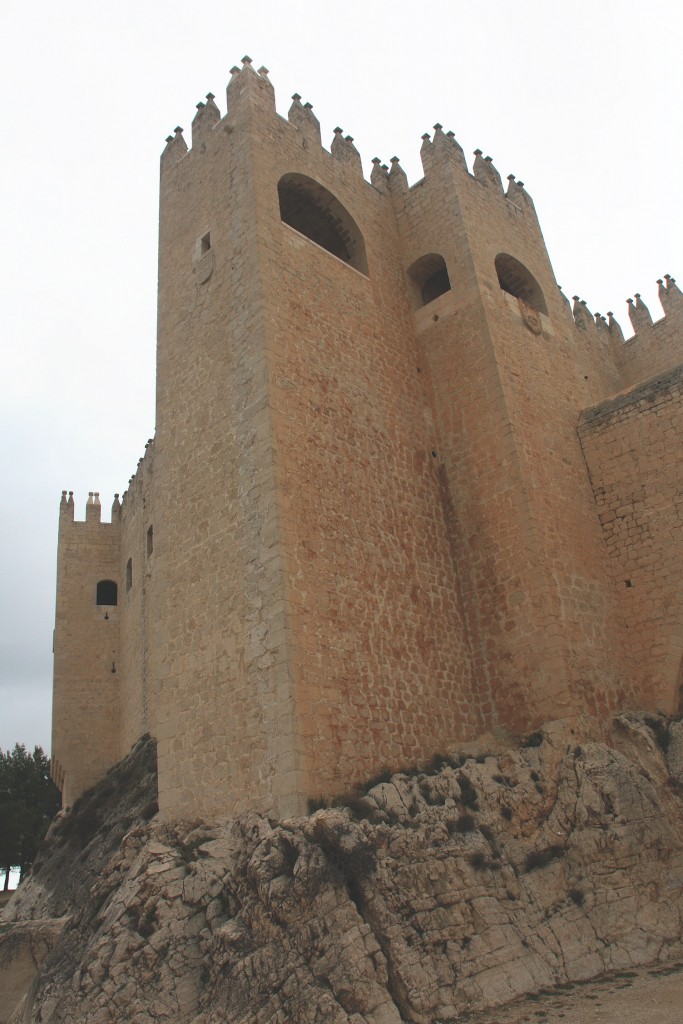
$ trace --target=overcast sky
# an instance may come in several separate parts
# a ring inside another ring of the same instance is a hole
[[[0,20],[0,103],[2,107],[1,207],[2,471],[0,610],[0,748],[20,741],[49,748],[53,621],[58,507],[61,489],[73,489],[81,519],[89,490],[99,490],[107,518],[114,491],[123,492],[154,426],[154,382],[158,160],[166,137],[178,123],[189,131],[196,103],[212,90],[223,113],[229,70],[245,53],[270,69],[279,111],[285,115],[293,92],[312,102],[328,146],[336,124],[355,137],[368,175],[372,157],[399,156],[411,182],[420,178],[420,136],[438,121],[453,131],[468,155],[477,147],[492,156],[501,174],[522,178],[536,205],[558,280],[568,295],[578,293],[595,313],[613,309],[628,335],[625,299],[640,290],[655,319],[661,316],[654,282],[666,272],[683,279],[680,127],[682,6],[671,1],[654,5],[625,0],[580,0],[564,4],[542,0],[339,2],[274,3],[269,0],[202,5],[172,0],[6,2]]]

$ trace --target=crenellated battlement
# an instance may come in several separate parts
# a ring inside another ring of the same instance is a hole
[[[667,273],[663,279],[658,279],[658,296],[662,309],[662,316],[655,320],[639,292],[627,299],[628,316],[633,330],[633,336],[625,338],[623,329],[611,310],[606,317],[597,312],[592,314],[585,301],[577,296],[573,297],[572,315],[577,329],[594,335],[597,340],[610,342],[625,386],[634,384],[669,369],[683,361],[683,296],[674,278]]]
[[[120,510],[123,517],[129,511],[131,504],[142,498],[146,486],[153,469],[154,447],[154,438],[150,438],[146,443],[144,453],[139,459],[135,470],[128,481],[128,486],[121,498]]]
[[[534,209],[533,202],[522,181],[509,173],[506,188],[490,156],[483,157],[480,148],[474,151],[475,160],[470,172],[464,151],[452,130],[446,131],[438,122],[433,128],[433,136],[428,133],[423,134],[420,154],[425,176],[411,186],[397,156],[392,157],[388,165],[377,157],[373,158],[369,183],[378,191],[399,198],[433,175],[443,173],[444,169],[452,169],[461,183],[477,183],[498,201],[510,203],[520,214]],[[229,131],[234,129],[244,113],[256,111],[281,123],[286,120],[276,112],[274,91],[267,68],[254,69],[252,59],[246,55],[242,60],[242,67],[234,66],[226,90],[227,110],[223,117],[212,92],[207,93],[205,101],[199,101],[192,125],[192,148],[188,148],[182,127],[176,126],[174,133],[168,136],[161,157],[162,170],[169,170],[194,151],[202,151],[209,136],[222,124]],[[300,93],[294,93],[287,115],[286,122],[305,138],[306,144],[326,153],[360,179],[364,179],[361,155],[355,145],[353,136],[336,126],[328,150],[322,144],[320,123],[310,102],[303,102]]]
[[[75,519],[75,509],[74,492],[63,490],[60,499],[60,524],[74,523],[76,525],[91,524],[109,526],[115,523],[117,514],[117,506],[118,494],[112,507],[112,518],[110,523],[101,521],[102,510],[99,492],[88,492],[88,497],[85,507],[85,516],[83,520]]]

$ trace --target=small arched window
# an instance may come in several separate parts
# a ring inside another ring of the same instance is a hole
[[[101,580],[97,582],[96,593],[96,601],[97,605],[117,606],[117,592],[118,590],[116,582],[109,580]]]
[[[495,258],[495,266],[500,287],[504,291],[522,300],[537,311],[547,315],[547,306],[540,286],[534,277],[523,264],[509,254],[501,253]]]
[[[367,258],[363,236],[356,222],[335,196],[315,180],[300,174],[291,173],[283,176],[278,183],[280,213],[282,221],[326,250],[367,276],[368,272]]]
[[[147,532],[146,539],[146,551],[148,559],[152,555],[153,551],[153,525],[150,525]]]
[[[442,255],[435,253],[430,253],[423,256],[413,263],[408,271],[408,277],[410,282],[414,309],[421,308],[451,289],[451,285],[445,260]]]
[[[126,591],[130,591],[132,587],[133,581],[133,577],[132,558],[129,558],[126,565],[125,579],[126,585]]]

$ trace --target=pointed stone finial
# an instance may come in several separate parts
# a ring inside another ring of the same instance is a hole
[[[168,136],[166,139],[166,146],[161,156],[161,160],[162,168],[173,166],[187,153],[188,149],[187,144],[183,137],[183,130],[181,126],[176,126],[174,136]]]
[[[624,337],[623,332],[617,320],[615,319],[612,310],[607,312],[609,332],[613,342],[620,344],[624,344]]]
[[[343,137],[343,130],[339,127],[334,128],[334,137],[330,149],[332,156],[336,159],[346,164],[362,175],[362,165],[360,155],[353,143],[353,138],[349,135]]]
[[[69,492],[69,497],[67,500],[67,491],[63,490],[61,494],[60,505],[60,520],[62,517],[73,520],[74,516],[74,511],[73,492]]]
[[[86,506],[86,522],[99,522],[101,517],[101,507],[99,499],[99,494],[95,495],[95,492],[89,492],[88,499]]]
[[[372,185],[380,192],[386,194],[389,188],[388,175],[386,166],[381,164],[380,158],[374,157],[372,160],[372,167],[370,179]]]
[[[573,306],[572,311],[576,325],[581,330],[586,331],[592,329],[595,325],[594,320],[585,300],[581,300],[577,295],[573,295]]]
[[[597,331],[608,333],[608,326],[606,321],[604,317],[599,313],[597,311],[594,315],[596,328],[599,330]]]
[[[258,74],[262,77],[268,79],[269,73],[269,69],[264,66],[261,66],[258,70]]]
[[[312,104],[308,103],[301,105],[301,94],[295,93],[292,97],[292,103],[288,112],[288,121],[301,132],[304,139],[315,143],[321,145],[321,135],[320,124],[317,118],[313,113]]]
[[[492,185],[501,192],[503,191],[502,180],[500,175],[493,163],[491,157],[482,158],[482,151],[478,149],[474,151],[475,158],[473,166],[473,172],[476,179],[487,185]]]
[[[247,55],[246,55],[242,57],[242,64],[246,66],[251,66],[252,62],[252,59]]]
[[[676,283],[675,278],[668,274],[665,274],[666,288],[660,287],[660,293],[659,295],[662,306],[666,315],[675,310],[679,311],[683,314],[683,293]]]
[[[200,101],[197,105],[197,112],[192,123],[192,141],[193,147],[202,142],[206,136],[220,120],[220,111],[214,100],[215,98],[213,93],[209,92],[206,96],[206,103]]]
[[[389,173],[389,182],[392,193],[396,194],[403,193],[408,191],[408,185],[407,176],[400,164],[398,156],[395,156],[390,159],[391,167]]]
[[[627,300],[629,304],[629,316],[635,333],[652,325],[652,318],[648,308],[642,300],[639,292],[635,294],[635,304],[631,298]]]

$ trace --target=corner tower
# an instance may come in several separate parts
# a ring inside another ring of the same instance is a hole
[[[73,495],[64,491],[60,503],[55,631],[51,772],[62,793],[63,806],[69,806],[86,789],[98,781],[119,758],[119,682],[118,671],[119,635],[119,540],[120,528],[118,495],[112,508],[112,523],[101,523],[101,507],[98,493],[89,493],[85,521],[75,521]]]
[[[156,619],[163,633],[155,647],[161,808],[188,815],[198,808],[215,814],[254,805],[287,813],[304,810],[307,797],[345,790],[383,765],[398,766],[424,758],[483,727],[482,703],[473,693],[471,663],[450,532],[451,503],[440,472],[429,390],[415,338],[391,196],[365,182],[353,140],[338,129],[328,153],[311,108],[295,97],[287,121],[277,115],[268,74],[245,60],[227,85],[228,114],[221,118],[212,96],[198,109],[189,152],[178,129],[162,155],[161,184],[156,472]]]

